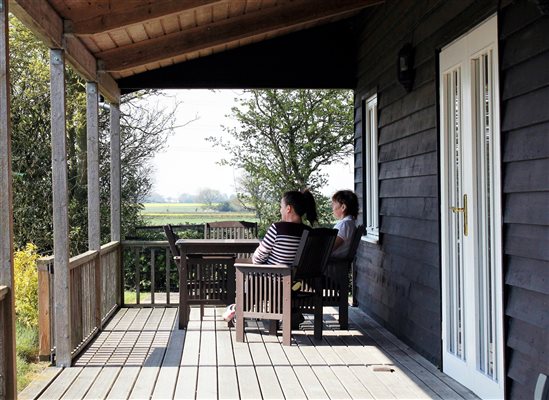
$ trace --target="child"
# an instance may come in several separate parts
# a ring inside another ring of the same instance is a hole
[[[334,228],[339,230],[332,252],[332,257],[338,258],[342,258],[346,257],[350,247],[353,234],[356,228],[356,221],[359,209],[358,199],[355,193],[349,190],[342,190],[335,193],[332,197],[332,208],[333,214],[339,221],[335,224]]]

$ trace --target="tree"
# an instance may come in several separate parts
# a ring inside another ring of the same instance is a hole
[[[239,168],[245,172],[240,181],[239,194],[241,201],[255,209],[262,224],[278,219],[278,207],[281,194],[287,190],[309,188],[322,203],[319,192],[328,179],[320,170],[324,166],[343,161],[353,150],[353,99],[351,91],[343,90],[248,90],[237,106],[232,108],[232,116],[239,122],[236,128],[224,128],[231,136],[233,140],[226,141],[221,137],[211,137],[209,140],[226,149],[230,154],[230,158],[222,160],[222,164]]]
[[[28,242],[36,244],[40,253],[51,252],[53,245],[51,167],[50,93],[49,86],[49,51],[30,31],[14,17],[10,15],[10,65],[12,128],[12,152],[15,246],[21,248]],[[153,92],[140,92],[124,96],[121,100],[122,230],[123,235],[135,226],[143,223],[140,214],[140,202],[150,189],[151,185],[148,162],[155,153],[163,148],[167,137],[173,130],[177,105],[171,110],[144,104],[144,99]],[[77,254],[87,250],[87,203],[85,82],[68,66],[66,77],[67,153],[71,254]],[[100,109],[100,166],[102,237],[103,243],[109,238],[110,201],[108,112]]]
[[[197,198],[200,202],[205,204],[208,208],[212,208],[214,202],[224,201],[226,198],[217,190],[209,188],[204,188],[199,191]]]

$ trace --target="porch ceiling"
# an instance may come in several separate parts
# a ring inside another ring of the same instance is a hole
[[[295,32],[330,23],[353,16],[365,8],[383,2],[383,0],[190,0],[183,1],[163,0],[96,0],[92,1],[68,0],[10,0],[10,10],[50,46],[64,48],[69,61],[87,79],[98,79],[103,93],[110,97],[117,97],[117,80],[220,53]]]

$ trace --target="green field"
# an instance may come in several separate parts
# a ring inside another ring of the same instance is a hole
[[[220,212],[209,210],[205,204],[195,203],[144,203],[144,209],[141,213],[148,225],[183,224],[198,224],[215,221],[242,220],[253,222],[257,220],[254,212]]]

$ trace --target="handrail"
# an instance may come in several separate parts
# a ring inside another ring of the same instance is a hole
[[[69,261],[69,270],[71,270],[75,268],[77,268],[87,263],[96,258],[99,253],[97,250],[90,250],[86,252],[76,256],[70,258]]]

